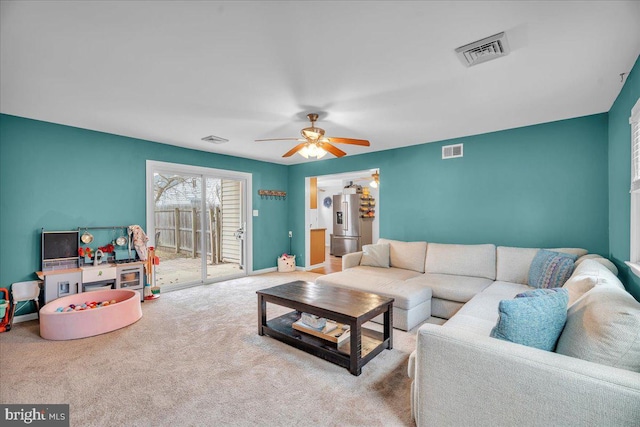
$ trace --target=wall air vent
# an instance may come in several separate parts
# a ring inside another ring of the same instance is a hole
[[[443,146],[442,149],[442,159],[449,159],[454,158],[463,157],[463,144],[454,144],[456,145],[451,145]]]
[[[499,33],[483,39],[460,47],[455,50],[459,58],[464,65],[468,67],[507,55],[510,51],[505,32]]]
[[[202,138],[203,141],[210,142],[216,144],[222,144],[228,142],[229,140],[227,139],[212,135]]]

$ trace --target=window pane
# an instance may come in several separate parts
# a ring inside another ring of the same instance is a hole
[[[157,254],[162,260],[160,265],[156,267],[156,282],[157,286],[178,285],[187,283],[202,282],[202,266],[198,244],[200,211],[202,192],[202,177],[193,175],[165,173],[160,171],[154,174],[155,218],[156,248]]]

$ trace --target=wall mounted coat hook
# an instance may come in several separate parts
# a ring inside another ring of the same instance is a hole
[[[285,200],[286,198],[286,192],[277,190],[258,190],[258,193],[262,199],[279,200]]]

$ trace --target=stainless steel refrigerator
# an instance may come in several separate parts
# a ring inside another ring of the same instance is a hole
[[[361,204],[361,194],[333,195],[333,234],[331,234],[330,250],[330,254],[336,256],[342,256],[346,254],[362,250],[362,246],[368,244],[372,243],[372,218],[361,218],[360,208]]]

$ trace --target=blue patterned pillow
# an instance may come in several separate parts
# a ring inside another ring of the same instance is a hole
[[[529,274],[529,286],[537,288],[550,288],[561,287],[569,278],[573,272],[575,261],[577,257],[576,255],[561,253],[542,249],[538,251],[531,264]]]
[[[542,296],[558,292],[564,288],[548,288],[536,289],[517,294],[514,298],[518,298],[533,297]]]
[[[512,300],[502,300],[499,304],[499,318],[497,324],[492,330],[490,336],[496,338],[548,351],[553,351],[566,322],[567,317],[568,291],[564,289],[536,289]]]

